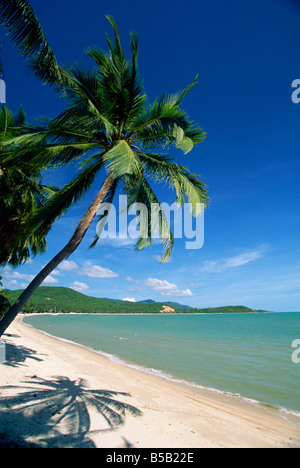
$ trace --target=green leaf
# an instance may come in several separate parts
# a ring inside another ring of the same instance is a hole
[[[122,141],[118,141],[116,145],[104,155],[104,160],[107,161],[109,170],[114,174],[114,177],[118,178],[122,177],[126,175],[140,176],[142,171],[139,159],[135,152],[131,148],[125,140],[120,140]]]
[[[201,209],[202,205],[207,206],[209,202],[209,198],[207,194],[207,186],[202,182],[198,176],[192,173],[185,167],[169,160],[164,155],[144,153],[139,153],[140,159],[145,172],[149,174],[156,182],[164,183],[168,183],[169,187],[174,188],[177,196],[176,202],[182,205],[187,202],[191,204],[191,208],[194,215],[197,216]]]
[[[158,233],[162,243],[164,244],[165,253],[162,258],[162,262],[167,261],[171,255],[174,245],[174,238],[167,218],[155,193],[150,185],[144,177],[134,183],[134,179],[128,177],[126,180],[125,191],[128,198],[128,204],[129,206],[134,203],[142,203],[147,209],[145,213],[142,209],[140,215],[140,231],[141,235],[136,244],[136,249],[141,250],[152,245],[152,241]],[[155,213],[154,209],[155,205],[157,208],[157,213]],[[146,232],[148,235],[144,236]]]
[[[183,137],[176,145],[177,148],[183,151],[184,154],[186,154],[193,150],[194,144],[192,139],[186,136],[183,136]]]

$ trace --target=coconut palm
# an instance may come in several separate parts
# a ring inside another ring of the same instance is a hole
[[[122,191],[128,196],[128,204],[142,203],[149,208],[153,203],[160,205],[152,186],[153,181],[167,184],[175,190],[177,204],[189,202],[195,216],[200,204],[208,204],[207,189],[198,176],[190,172],[185,166],[177,164],[167,153],[171,146],[186,153],[205,138],[204,132],[190,121],[181,107],[183,98],[196,82],[196,80],[183,91],[173,95],[164,94],[149,105],[140,80],[137,67],[138,41],[136,35],[131,34],[131,60],[127,60],[121,46],[117,27],[112,17],[108,17],[114,31],[113,41],[108,38],[108,53],[96,48],[88,49],[87,54],[95,61],[96,67],[88,70],[74,65],[64,70],[63,82],[57,83],[55,73],[48,81],[63,88],[68,105],[65,111],[55,119],[44,121],[43,128],[20,138],[13,138],[6,143],[16,148],[12,153],[16,159],[38,167],[41,160],[50,167],[64,165],[80,159],[80,170],[74,179],[52,197],[39,212],[38,232],[45,237],[52,223],[98,184],[97,177],[102,177],[102,183],[95,199],[82,218],[69,242],[40,272],[22,294],[0,323],[0,336],[36,289],[53,270],[76,250],[102,205],[112,201],[117,190]],[[140,236],[135,247],[141,249],[150,245],[154,236],[150,210],[140,216]],[[161,210],[158,228],[165,247],[164,261],[170,256],[174,244],[171,230],[166,216]],[[44,73],[35,63],[36,74]]]
[[[45,238],[39,235],[37,231],[26,229],[29,224],[33,227],[33,218],[37,212],[45,203],[49,196],[54,193],[54,189],[42,185],[40,172],[41,168],[33,167],[29,164],[25,164],[18,160],[17,164],[12,157],[8,162],[6,156],[14,150],[10,145],[6,146],[6,141],[10,140],[17,137],[24,137],[29,130],[26,124],[25,114],[22,106],[15,115],[5,106],[2,106],[0,114],[0,266],[4,267],[7,263],[12,267],[16,267],[27,260],[32,254],[44,253],[46,246]]]

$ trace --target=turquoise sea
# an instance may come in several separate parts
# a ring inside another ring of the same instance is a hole
[[[51,335],[87,346],[107,355],[112,359],[170,379],[185,381],[190,384],[213,389],[286,410],[300,415],[300,363],[293,362],[292,355],[300,357],[300,352],[291,346],[294,340],[300,340],[300,313],[260,313],[262,314],[181,315],[45,315],[27,316],[23,321]]]

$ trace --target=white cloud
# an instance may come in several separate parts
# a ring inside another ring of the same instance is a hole
[[[146,286],[150,289],[161,294],[163,296],[182,296],[180,297],[187,296],[193,296],[192,290],[188,289],[184,290],[180,290],[177,285],[169,282],[165,280],[160,280],[156,278],[148,278],[148,279],[144,281],[144,285]]]
[[[80,282],[76,281],[74,281],[70,287],[72,289],[79,292],[82,292],[87,290],[90,289],[88,285],[85,283]]]
[[[19,280],[17,279],[28,281],[26,282],[31,282],[35,277],[35,275],[26,274],[22,274],[18,272],[14,271],[12,272],[5,272],[5,279],[14,279]]]
[[[136,302],[136,299],[134,298],[124,298],[121,300],[134,303]]]
[[[257,259],[261,257],[262,257],[263,253],[260,251],[251,251],[226,259],[224,266],[226,268],[232,268],[244,265]]]
[[[142,283],[141,282],[141,280],[136,280],[132,278],[129,276],[127,276],[126,279],[127,281],[132,282],[138,284]]]
[[[258,250],[247,251],[238,255],[218,260],[209,261],[203,262],[203,266],[201,267],[201,271],[218,272],[222,272],[229,269],[239,267],[245,265],[258,259],[262,257],[264,253],[264,249],[256,249]]]
[[[100,266],[96,265],[89,265],[84,267],[80,270],[80,274],[87,277],[94,278],[117,278],[119,275],[111,270],[107,268],[104,268]]]
[[[109,246],[117,248],[125,248],[134,246],[136,243],[137,239],[136,239],[128,237],[125,238],[117,237],[115,238],[107,238],[103,239],[101,238],[99,239],[99,243],[100,245]]]
[[[18,281],[14,279],[11,280],[7,281],[6,280],[6,284],[10,286],[10,287],[14,286],[18,286]],[[27,283],[28,284],[27,282],[25,287],[27,287]],[[22,288],[22,285],[21,286]]]
[[[132,288],[126,288],[126,291],[131,293],[134,292],[132,293],[138,292],[142,292],[143,290],[139,287],[136,287]]]
[[[127,275],[126,280],[130,282],[135,282],[135,280],[129,276],[128,277]]]
[[[61,276],[62,275],[60,271],[56,269],[57,270],[52,271],[51,275],[54,276]]]
[[[51,285],[59,283],[58,279],[53,277],[54,276],[49,275],[44,281],[43,284],[47,284]]]
[[[5,271],[5,278],[9,283],[13,285],[17,285],[17,280],[23,280],[22,287],[26,286],[25,285],[24,280],[28,283],[30,283],[35,277],[35,275],[20,273],[16,271],[12,271],[12,272],[7,271],[6,273]],[[44,280],[43,284],[57,284],[59,281],[55,278],[50,275]]]
[[[71,260],[72,261],[65,260],[60,264],[59,269],[63,271],[70,271],[77,270],[79,267],[75,262]]]

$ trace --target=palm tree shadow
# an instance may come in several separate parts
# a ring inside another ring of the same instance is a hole
[[[24,364],[27,359],[32,359],[36,361],[41,361],[43,360],[37,357],[37,352],[29,348],[20,345],[16,346],[7,342],[5,346],[6,349],[5,354],[5,361],[1,364],[12,367],[17,367]]]
[[[5,396],[0,399],[0,447],[9,446],[25,447],[66,448],[97,448],[91,437],[102,432],[113,431],[124,423],[127,415],[140,416],[142,412],[135,407],[119,400],[119,397],[128,397],[130,394],[104,390],[87,389],[84,379],[72,380],[66,377],[57,376],[47,380],[34,376],[30,381],[26,381],[27,387],[23,387],[20,393],[20,387],[10,386],[2,387],[2,389],[17,392],[14,396]],[[97,424],[101,415],[101,427],[91,430],[91,414],[89,410],[97,411]]]

